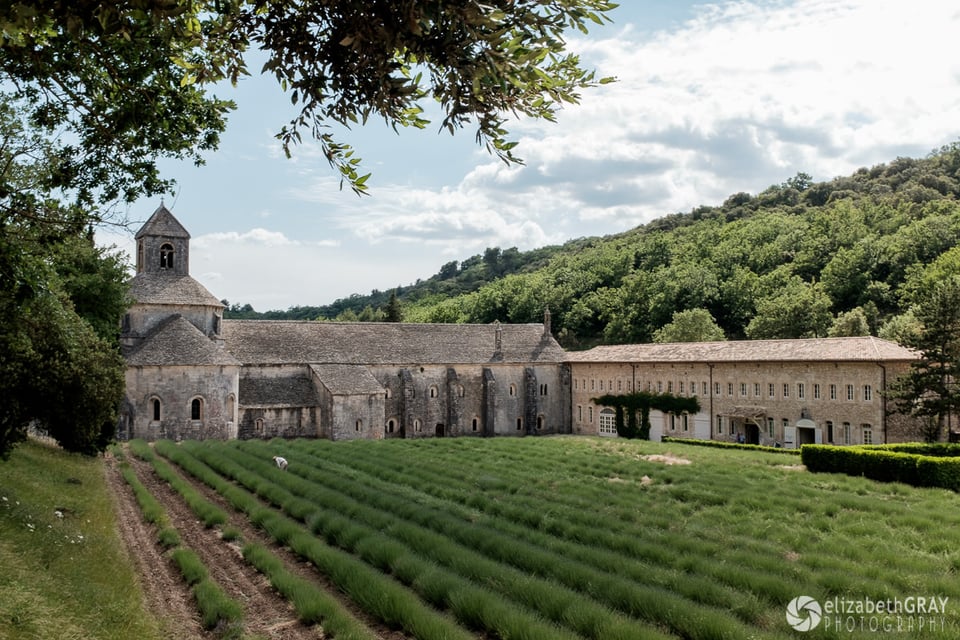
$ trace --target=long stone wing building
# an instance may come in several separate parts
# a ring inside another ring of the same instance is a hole
[[[567,354],[552,337],[548,312],[542,324],[498,325],[303,322],[223,319],[223,305],[189,274],[189,234],[163,205],[136,235],[136,272],[129,289],[134,302],[123,320],[121,342],[127,362],[126,393],[117,434],[121,439],[318,437],[334,439],[512,435],[568,433],[616,436],[615,410],[594,403],[599,396],[645,390],[699,398],[700,411],[687,415],[652,414],[652,437],[669,436],[736,441],[793,447],[815,442],[850,444],[918,439],[914,423],[887,413],[884,390],[917,358],[915,353],[877,337],[605,346]]]
[[[335,439],[471,435],[482,436],[569,432],[570,384],[565,352],[551,335],[548,314],[543,324],[435,325],[392,323],[343,323],[223,320],[223,305],[189,274],[189,234],[165,207],[159,207],[136,235],[136,272],[129,290],[134,301],[123,322],[121,341],[127,361],[126,392],[119,428],[119,438],[216,438],[321,437]]]
[[[916,424],[903,416],[889,415],[885,391],[895,378],[909,369],[917,354],[892,342],[870,337],[765,340],[669,344],[610,345],[568,355],[572,371],[573,432],[600,435],[616,434],[614,409],[595,405],[593,398],[612,393],[647,391],[697,397],[701,410],[695,414],[674,416],[651,411],[651,438],[666,436],[733,441],[792,448],[808,443],[863,444],[917,440]]]

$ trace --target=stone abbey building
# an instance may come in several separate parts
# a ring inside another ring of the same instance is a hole
[[[170,439],[313,437],[336,439],[555,434],[616,435],[614,409],[595,405],[593,399],[604,394],[648,390],[698,397],[701,409],[694,415],[652,415],[652,435],[731,440],[792,447],[808,442],[848,444],[917,439],[910,422],[886,415],[883,390],[917,357],[909,350],[876,338],[857,338],[608,346],[567,354],[552,336],[548,312],[542,324],[428,324],[242,320],[223,319],[223,304],[189,274],[189,234],[164,206],[159,207],[136,235],[136,272],[129,289],[134,302],[122,322],[121,343],[127,363],[126,392],[118,428],[118,438]]]
[[[570,432],[570,381],[565,352],[551,335],[548,315],[544,324],[477,325],[224,320],[222,303],[189,275],[189,234],[169,211],[161,205],[136,235],[136,273],[129,287],[134,302],[123,320],[121,342],[127,362],[126,391],[118,432],[120,439],[320,437],[338,439],[476,435],[481,436]]]

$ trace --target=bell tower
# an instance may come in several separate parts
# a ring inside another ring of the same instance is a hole
[[[146,273],[162,275],[183,276],[189,275],[189,243],[190,235],[180,223],[162,203],[135,236],[136,244],[136,274]]]

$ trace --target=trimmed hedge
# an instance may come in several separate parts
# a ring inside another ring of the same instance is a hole
[[[666,436],[661,438],[661,442],[687,444],[697,446],[731,449],[735,449],[792,455],[800,455],[800,449],[790,449],[748,444],[733,443],[711,440],[680,438]]]
[[[960,447],[947,445],[900,444],[894,445],[839,446],[829,445],[804,445],[801,450],[802,462],[811,472],[832,472],[864,477],[883,482],[900,482],[920,487],[938,487],[960,492]]]

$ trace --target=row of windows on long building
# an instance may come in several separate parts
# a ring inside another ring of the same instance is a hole
[[[828,399],[833,400],[844,399],[852,401],[859,399],[868,402],[873,400],[873,385],[863,385],[859,389],[853,384],[838,385],[834,383],[826,384],[814,383],[809,385],[804,382],[778,384],[778,383],[713,382],[713,397],[763,398],[774,399]],[[709,384],[705,381],[670,381],[656,380],[636,383],[637,390],[660,393],[675,393],[679,395],[709,396]],[[634,391],[634,383],[629,380],[617,380],[589,379],[589,391],[628,393]],[[587,378],[574,379],[574,391],[588,391]]]
[[[824,436],[826,443],[853,444],[854,430],[850,422],[842,422],[838,430],[831,419],[823,422],[825,432]],[[598,411],[598,434],[603,435],[617,435],[616,412],[608,407]],[[671,414],[666,416],[666,435],[673,433],[685,434],[690,432],[691,424],[691,416],[687,414],[675,415]],[[726,435],[734,437],[733,427],[729,423],[729,419],[721,415],[716,415],[716,435],[722,437]],[[873,444],[873,426],[869,423],[859,425],[861,444]],[[773,439],[780,437],[776,430],[776,421],[774,417],[767,416],[765,420],[766,437]],[[594,406],[588,406],[588,423],[594,423]],[[780,418],[781,426],[785,429],[791,426],[788,418]],[[582,404],[578,408],[578,420],[583,423],[584,413]]]

